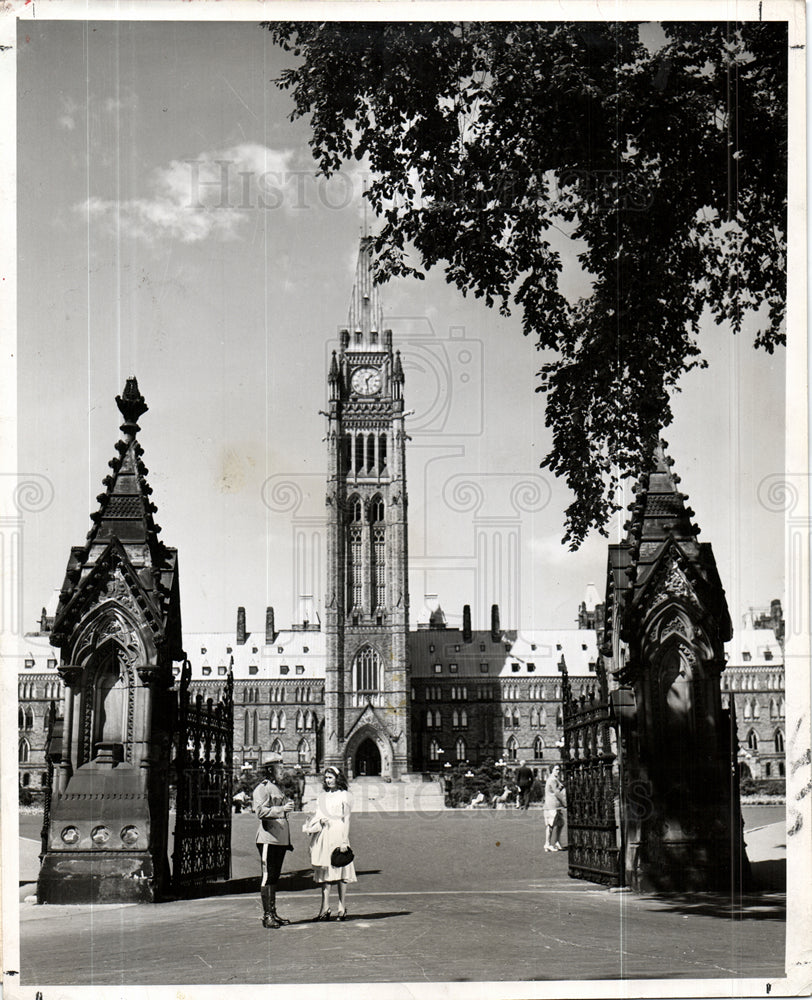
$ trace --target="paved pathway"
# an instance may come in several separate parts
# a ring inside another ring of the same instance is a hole
[[[274,933],[262,929],[256,884],[255,819],[251,814],[234,817],[233,880],[215,887],[216,896],[152,906],[41,906],[21,903],[21,982],[25,984],[177,984],[476,981],[672,978],[780,977],[783,973],[784,929],[783,895],[779,890],[783,824],[765,825],[747,837],[751,858],[771,889],[733,904],[716,896],[637,897],[569,879],[565,854],[544,854],[541,814],[503,811],[356,815],[352,839],[358,860],[359,882],[350,889],[348,922],[313,924],[319,896],[310,879],[300,815],[294,818],[295,850],[288,858],[278,908],[295,923]]]

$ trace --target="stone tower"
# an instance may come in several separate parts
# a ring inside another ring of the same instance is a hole
[[[146,902],[159,896],[167,880],[168,770],[174,711],[172,662],[183,658],[177,561],[177,551],[160,542],[141,444],[137,443],[138,419],[148,408],[133,377],[116,401],[123,418],[119,439],[85,545],[72,548],[51,634],[51,644],[61,649],[59,672],[66,685],[61,744],[50,749],[55,766],[47,844],[38,883],[39,902]]]
[[[382,311],[378,291],[372,280],[371,238],[361,240],[347,328],[341,331],[339,353],[333,352],[328,375],[329,395],[327,422],[328,473],[327,488],[327,591],[325,601],[326,664],[325,691],[325,762],[340,765],[355,775],[374,774],[396,777],[410,768],[408,629],[409,617],[403,373],[399,352],[393,352],[391,330],[382,330]]]
[[[698,542],[699,531],[663,447],[658,445],[651,468],[638,484],[624,543],[610,546],[606,628],[604,651],[616,690],[612,692],[621,743],[621,812],[626,883],[635,890],[704,890],[729,888],[746,878],[747,862],[741,834],[741,815],[735,773],[735,724],[722,705],[720,679],[725,663],[724,644],[733,634],[726,601],[710,543]]]

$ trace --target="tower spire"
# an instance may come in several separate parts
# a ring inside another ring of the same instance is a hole
[[[366,234],[361,237],[357,261],[355,278],[349,311],[348,326],[353,346],[367,347],[378,346],[383,324],[383,314],[378,287],[374,284],[372,260],[372,237]]]

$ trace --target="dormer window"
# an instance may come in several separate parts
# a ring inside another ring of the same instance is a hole
[[[282,646],[278,646],[277,648],[277,652],[281,655],[284,651],[284,647]]]
[[[743,651],[742,656],[743,661],[746,662],[750,662],[751,660],[751,653],[748,651]]]
[[[307,654],[308,652],[309,654],[309,648],[308,646],[304,646],[303,649],[303,653]]]
[[[765,660],[770,661],[773,659],[773,655],[772,650],[768,649],[766,649],[763,655]]]
[[[280,665],[280,675],[287,675],[289,672],[289,666],[287,665]]]

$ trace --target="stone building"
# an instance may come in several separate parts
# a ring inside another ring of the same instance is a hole
[[[783,647],[783,622],[780,601],[774,599],[769,613],[747,612],[741,627],[735,629],[733,637],[726,647],[727,663],[722,679],[723,697],[734,699],[739,743],[738,759],[740,776],[744,778],[765,779],[783,779],[786,774],[785,754],[786,716]]]

